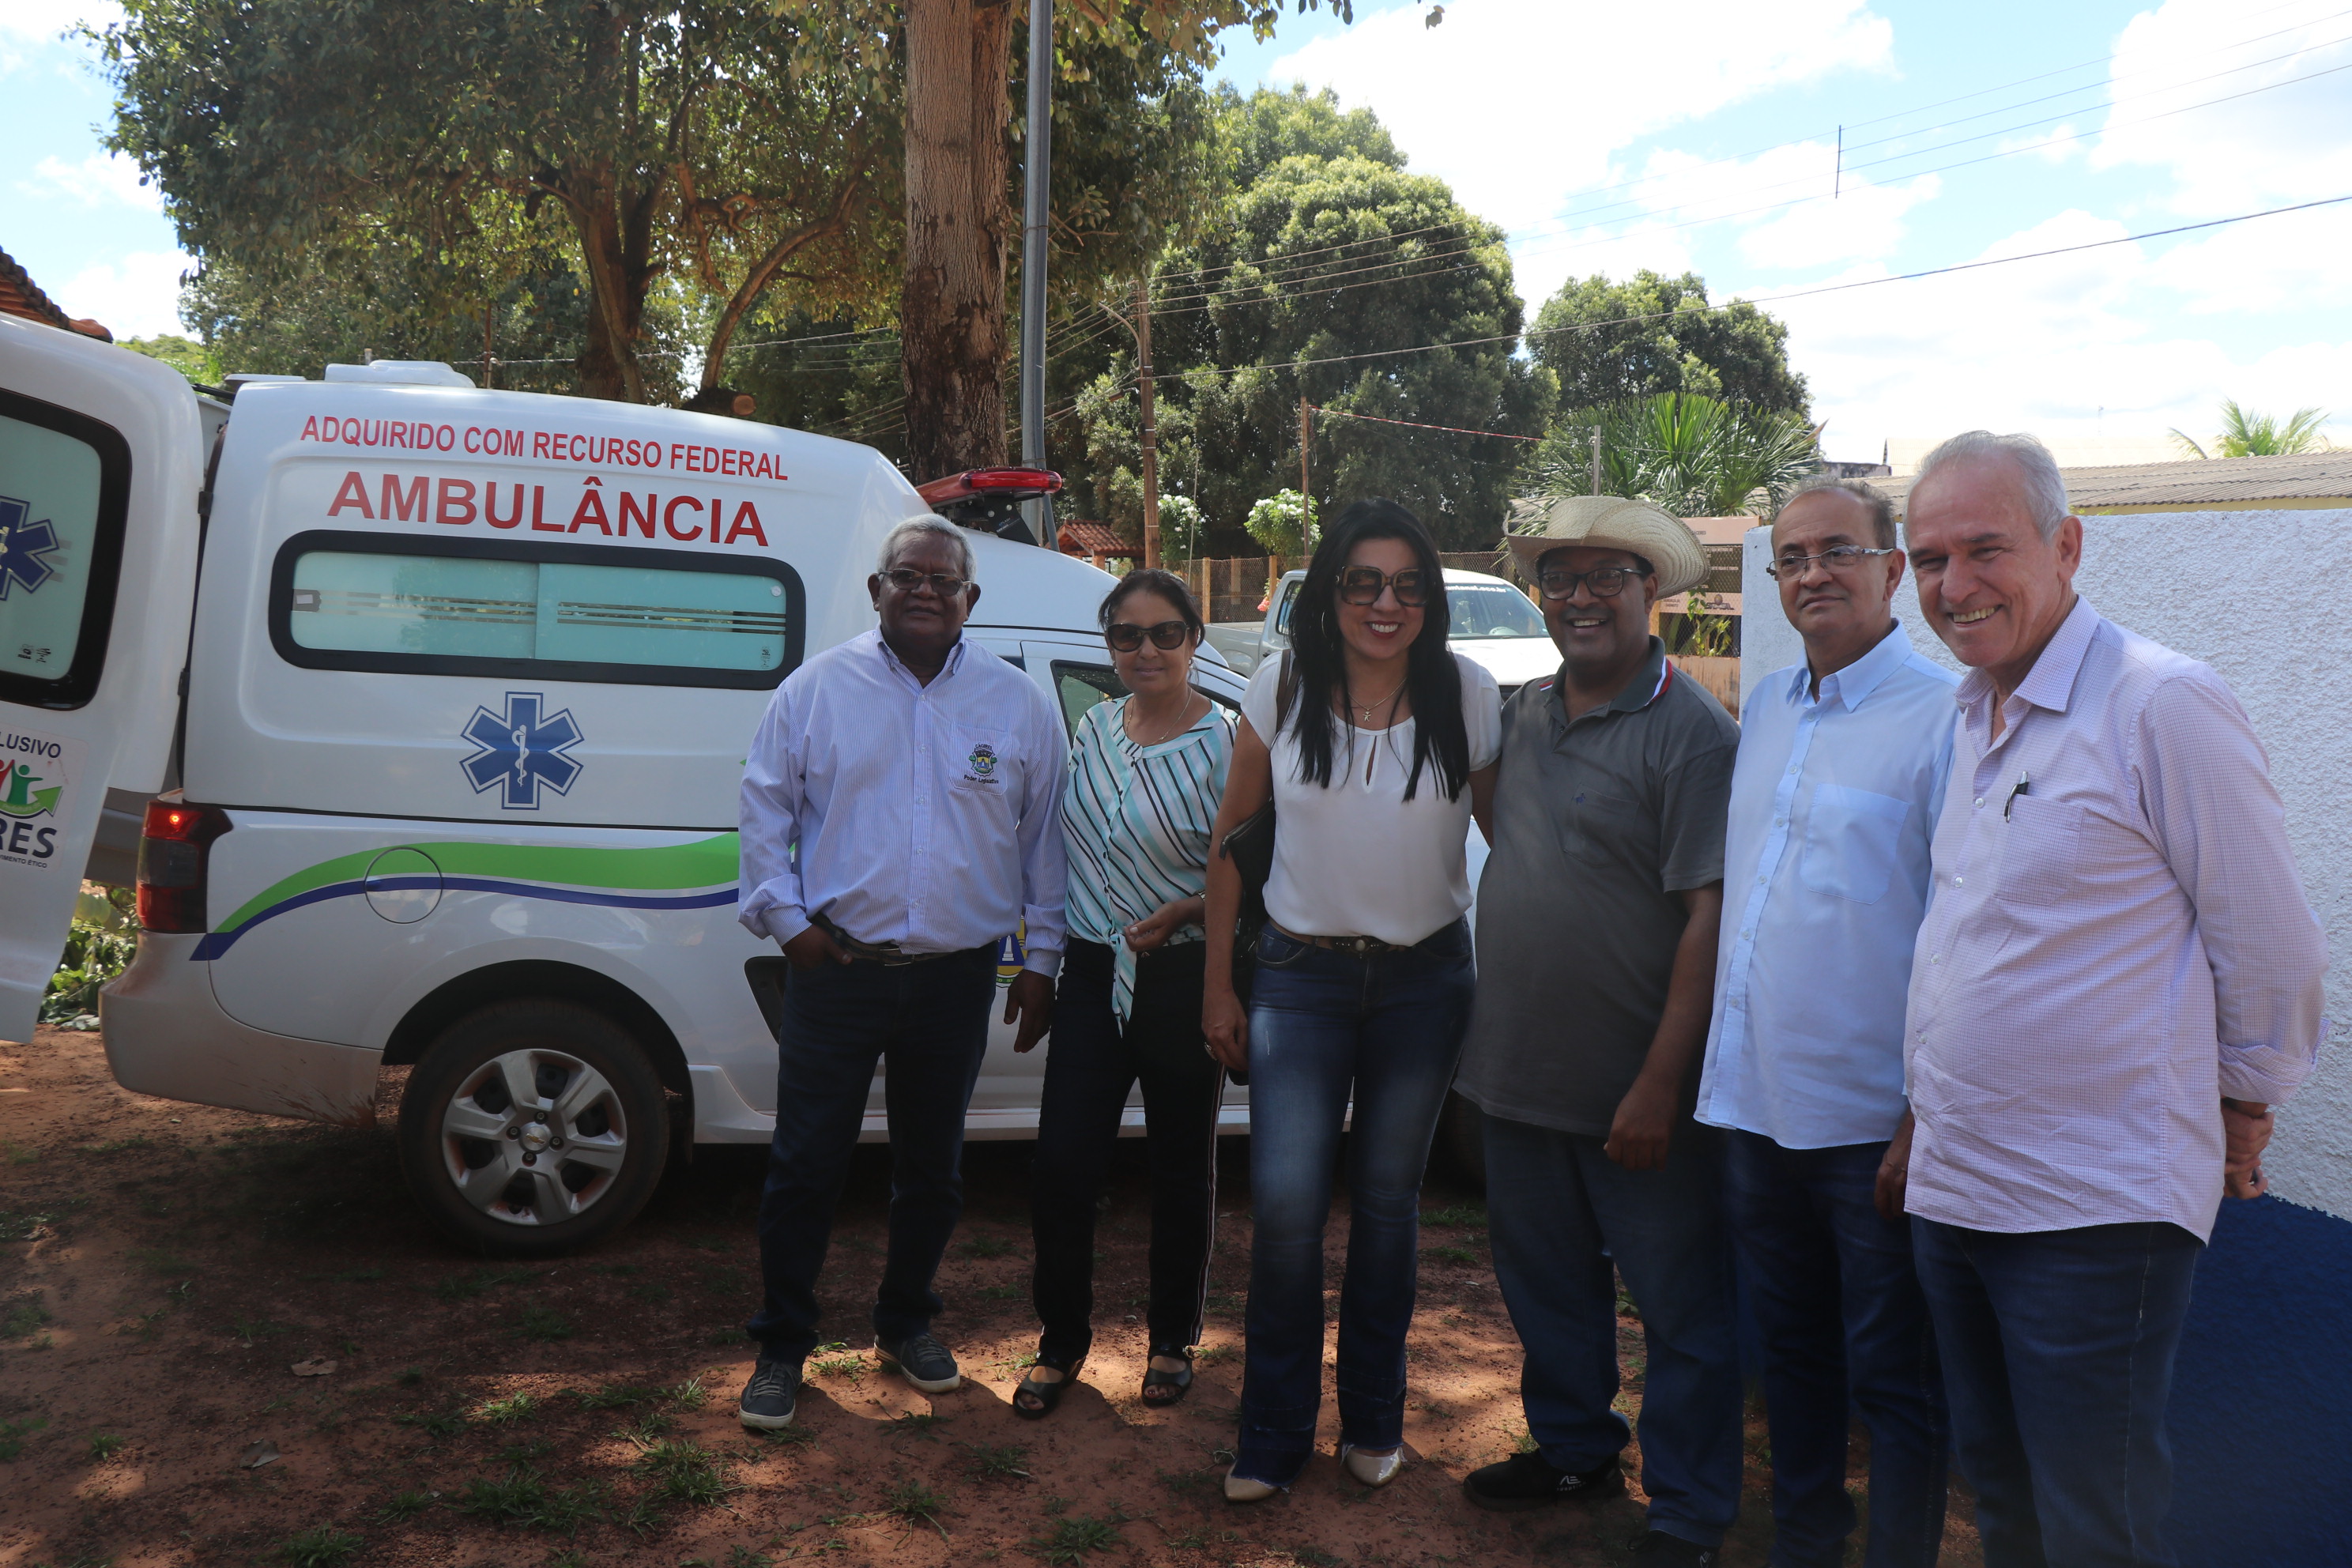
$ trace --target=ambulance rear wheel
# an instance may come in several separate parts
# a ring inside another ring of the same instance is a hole
[[[629,1223],[648,1201],[667,1162],[670,1139],[666,1097],[654,1068],[632,1035],[609,1018],[576,1004],[531,997],[492,1004],[457,1020],[426,1048],[412,1073],[401,1106],[397,1140],[404,1173],[415,1197],[439,1229],[467,1249],[513,1256],[548,1256],[573,1250]]]

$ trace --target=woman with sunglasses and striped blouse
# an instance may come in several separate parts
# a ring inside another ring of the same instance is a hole
[[[1044,1327],[1034,1365],[1013,1394],[1015,1413],[1034,1419],[1052,1413],[1090,1351],[1095,1211],[1130,1088],[1141,1081],[1152,1197],[1147,1364],[1140,1393],[1147,1405],[1173,1405],[1190,1389],[1192,1350],[1200,1338],[1213,1223],[1215,1136],[1224,1071],[1206,1051],[1201,1027],[1204,953],[1202,925],[1209,837],[1232,755],[1232,722],[1190,684],[1192,659],[1204,628],[1188,587],[1171,573],[1145,568],[1129,574],[1108,594],[1098,614],[1114,668],[1131,695],[1095,705],[1079,722],[1064,796],[1063,825],[1069,862],[1068,936],[1056,997],[1034,1168],[1034,1303]]]
[[[1419,1188],[1470,1012],[1473,984],[1465,840],[1473,819],[1486,827],[1500,744],[1499,694],[1492,674],[1447,648],[1449,620],[1440,564],[1430,539],[1410,510],[1376,499],[1348,506],[1315,551],[1292,616],[1292,657],[1261,666],[1244,700],[1229,784],[1213,830],[1216,841],[1275,801],[1274,858],[1247,1012],[1232,985],[1231,942],[1208,945],[1202,1029],[1223,1064],[1251,1073],[1253,1247],[1238,1453],[1223,1484],[1230,1502],[1256,1502],[1293,1485],[1314,1449],[1324,1366],[1324,1237],[1345,1128],[1349,1230],[1336,1344],[1340,1465],[1364,1487],[1382,1487],[1402,1472],[1406,1342],[1417,1287]],[[1210,863],[1207,929],[1234,931],[1243,891],[1234,862],[1220,856]]]

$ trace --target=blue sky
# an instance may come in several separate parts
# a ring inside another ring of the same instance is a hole
[[[1234,43],[1223,73],[1240,86],[1304,79],[1380,113],[1418,169],[1446,178],[1467,206],[1507,228],[1529,311],[1570,276],[1697,269],[1717,294],[1756,298],[2100,240],[2352,192],[2351,0],[2046,0],[1939,4],[1854,0],[1687,0],[1669,12],[1532,0],[1450,0],[1442,26],[1423,27],[1424,5],[1373,1],[1346,27],[1321,12],[1290,16],[1270,44]],[[2336,438],[2352,442],[2352,203],[2343,206],[1959,274],[1767,304],[1790,324],[1792,359],[1810,378],[1832,456],[1875,458],[1885,443],[1927,440],[1975,425],[2036,430],[2066,449],[2154,441],[2171,425],[2208,434],[2221,396],[2268,410],[2315,405],[2337,412]],[[0,240],[65,307],[131,334],[173,330],[180,255],[152,193],[100,145],[110,101],[86,46],[56,41],[61,29],[110,13],[78,0],[10,0],[0,7],[0,133],[16,153],[0,180]],[[1835,198],[1838,125],[1849,150]]]

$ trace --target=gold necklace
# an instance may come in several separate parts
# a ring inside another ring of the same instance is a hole
[[[1189,712],[1192,695],[1188,689],[1184,700],[1179,709],[1175,722],[1162,733],[1151,739],[1147,740],[1129,733],[1130,742],[1140,748],[1163,743],[1187,727],[1186,717]]]
[[[1361,713],[1361,724],[1368,725],[1375,710],[1384,703],[1391,703],[1402,690],[1409,677],[1409,671],[1408,676],[1402,679],[1390,693],[1370,703],[1359,704],[1353,700],[1351,689],[1349,697],[1349,706]]]

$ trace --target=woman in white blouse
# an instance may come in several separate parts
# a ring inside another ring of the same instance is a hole
[[[1499,693],[1487,670],[1450,652],[1442,568],[1428,535],[1402,506],[1375,499],[1349,505],[1316,550],[1293,615],[1291,657],[1262,666],[1248,690],[1213,842],[1275,802],[1274,858],[1247,1011],[1234,991],[1230,943],[1208,943],[1202,1029],[1221,1063],[1250,1073],[1254,1235],[1240,1442],[1224,1486],[1230,1501],[1255,1501],[1290,1486],[1312,1452],[1323,1368],[1323,1241],[1344,1121],[1354,1106],[1347,1148],[1350,1223],[1337,1359],[1341,1463],[1363,1485],[1383,1486],[1401,1471],[1406,1338],[1417,1289],[1418,1191],[1468,1017],[1473,988],[1465,839],[1474,816],[1486,828],[1500,740]],[[1219,855],[1209,863],[1206,927],[1234,931],[1243,893],[1234,862]]]
[[[1060,1402],[1090,1349],[1096,1206],[1131,1088],[1142,1084],[1152,1194],[1147,1363],[1139,1394],[1148,1405],[1172,1405],[1187,1392],[1201,1328],[1214,1215],[1215,1134],[1224,1073],[1205,1050],[1200,1026],[1204,952],[1202,921],[1209,835],[1232,752],[1232,722],[1191,684],[1192,659],[1204,632],[1199,610],[1181,578],[1148,568],[1129,574],[1104,600],[1099,617],[1114,668],[1131,695],[1093,706],[1077,725],[1061,815],[1069,866],[1068,936],[1056,1000],[1033,1176],[1034,1299],[1044,1327],[1034,1365],[1013,1396],[1016,1415],[1040,1419]]]

